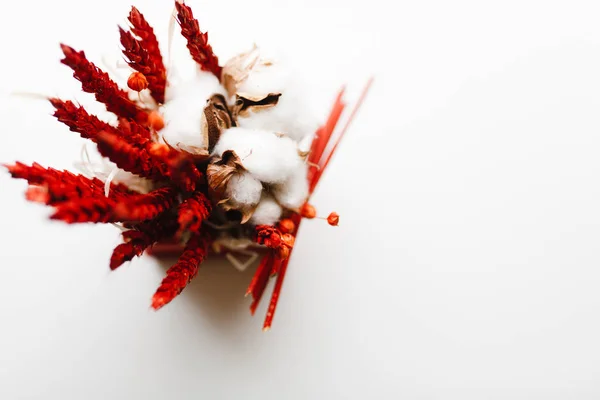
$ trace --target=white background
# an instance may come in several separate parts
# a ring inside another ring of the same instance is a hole
[[[189,1],[217,52],[224,59],[256,42],[292,55],[318,89],[314,100],[328,105],[337,87],[346,81],[357,87],[371,71],[377,77],[373,90],[312,201],[323,215],[334,209],[343,217],[337,230],[318,220],[303,223],[272,331],[261,332],[266,301],[253,319],[243,294],[253,272],[239,273],[224,262],[206,263],[197,278],[177,300],[156,314],[149,309],[150,298],[167,267],[146,256],[111,273],[107,264],[112,249],[119,241],[118,232],[110,226],[67,226],[45,220],[50,210],[23,200],[25,184],[0,173],[0,399],[476,399],[599,399],[600,395],[600,12],[597,1],[344,1]],[[130,4],[126,1],[3,1],[0,11],[2,115],[0,161],[22,160],[68,169],[78,159],[82,141],[51,117],[51,108],[43,101],[6,98],[8,91],[19,90],[72,97],[91,105],[60,60],[59,41],[84,50],[94,62],[106,53],[118,58],[117,23],[122,23]],[[171,1],[139,1],[135,3],[156,28],[164,44]]]

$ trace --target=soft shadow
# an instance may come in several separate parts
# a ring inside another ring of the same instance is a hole
[[[246,316],[250,313],[249,308],[250,300],[244,295],[257,266],[258,261],[242,272],[233,267],[225,257],[212,255],[212,257],[201,265],[199,273],[185,289],[172,303],[185,303],[187,309],[191,308],[206,319],[205,322],[220,330],[229,330],[240,324],[242,314]],[[158,263],[166,270],[178,260],[173,258],[159,258]]]

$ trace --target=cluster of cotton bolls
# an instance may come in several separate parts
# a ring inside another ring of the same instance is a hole
[[[211,72],[198,71],[191,79],[170,84],[167,88],[165,104],[161,108],[165,126],[158,134],[164,142],[181,150],[208,156],[218,161],[227,153],[235,153],[237,169],[231,169],[221,193],[221,203],[226,205],[226,209],[236,209],[252,224],[275,224],[286,210],[297,210],[308,198],[307,165],[305,160],[308,148],[320,121],[318,111],[312,109],[305,88],[283,63],[262,56],[257,47],[248,52],[237,56],[225,64],[220,82]],[[208,109],[215,96],[224,99],[226,104],[212,110]]]

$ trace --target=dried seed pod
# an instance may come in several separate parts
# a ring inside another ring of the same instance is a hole
[[[144,74],[143,74],[139,72],[133,72],[129,77],[127,81],[127,84],[130,89],[136,91],[136,92],[140,92],[143,90],[148,88],[148,81]]]

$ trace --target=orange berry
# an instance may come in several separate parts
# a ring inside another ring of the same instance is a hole
[[[307,203],[305,203],[300,209],[300,215],[305,218],[310,219],[312,219],[316,217],[316,211],[315,207]]]
[[[295,237],[292,235],[288,233],[286,233],[281,236],[281,237],[283,244],[288,247],[293,247],[295,242]]]
[[[148,125],[153,129],[156,131],[160,131],[164,126],[164,120],[160,113],[156,110],[152,110],[148,115]]]
[[[327,222],[332,226],[338,226],[339,222],[339,215],[335,212],[331,212],[327,218]]]
[[[283,246],[279,248],[278,249],[278,257],[283,260],[287,259],[289,257],[290,253],[290,248],[286,247],[287,246]]]
[[[285,233],[289,233],[294,231],[295,227],[295,223],[290,219],[284,219],[279,222],[279,228],[281,232]]]
[[[142,73],[138,72],[133,72],[129,77],[127,83],[128,87],[133,90],[139,92],[147,88],[148,88],[148,82],[146,78]]]

